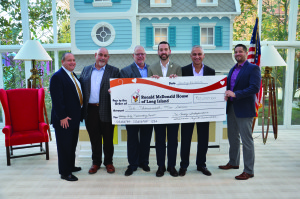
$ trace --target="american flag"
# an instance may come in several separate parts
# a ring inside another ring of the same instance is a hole
[[[260,66],[261,52],[260,39],[259,35],[258,22],[258,18],[256,18],[256,22],[254,27],[250,43],[250,45],[247,59],[248,59],[249,62],[258,66],[261,68]],[[255,102],[256,110],[256,118],[258,115],[258,109],[261,108],[262,104],[261,105],[262,95],[262,85],[261,83],[259,92],[256,95],[256,104]]]

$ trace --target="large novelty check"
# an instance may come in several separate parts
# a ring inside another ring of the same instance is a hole
[[[168,78],[170,77],[162,77],[158,79],[152,78],[126,78],[110,79],[111,93],[112,124],[151,124],[174,123],[202,122],[207,121],[224,121],[226,114],[226,103],[224,100],[224,95],[226,88],[226,76],[220,76],[186,77]]]

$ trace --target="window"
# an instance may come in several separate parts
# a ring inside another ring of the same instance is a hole
[[[216,26],[216,23],[200,23],[199,26],[193,26],[192,29],[192,45],[201,45],[203,48],[208,49],[215,49],[216,46],[222,46],[222,41],[223,27],[221,26]]]
[[[154,50],[156,50],[158,46],[158,44],[162,41],[168,41],[169,45],[174,47],[175,45],[176,47],[176,27],[169,27],[169,24],[167,23],[163,23],[159,24],[152,24],[152,27],[147,27],[146,30],[146,46],[149,47],[153,47]]]
[[[196,0],[197,7],[198,6],[218,6],[218,0]]]
[[[205,28],[201,28],[201,34],[200,32],[201,38],[201,44],[202,46],[207,45],[214,45],[214,27],[203,27]]]
[[[105,7],[112,6],[112,4],[111,0],[94,0],[93,5],[95,7]]]
[[[93,28],[91,34],[92,39],[97,45],[102,46],[107,46],[111,44],[114,41],[115,37],[115,31],[112,25],[109,24],[105,22],[103,22],[96,24]]]
[[[171,0],[150,0],[150,7],[171,7],[172,5]]]

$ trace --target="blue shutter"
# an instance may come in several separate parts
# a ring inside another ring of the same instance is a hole
[[[152,47],[153,45],[153,27],[146,27],[146,47]]]
[[[168,29],[168,38],[170,47],[176,47],[176,27],[174,26],[170,27]]]
[[[120,3],[122,1],[120,0],[111,0],[112,3]]]
[[[84,3],[92,3],[94,1],[92,0],[84,0]]]
[[[192,29],[192,46],[199,45],[200,45],[200,27],[198,26],[193,26]]]
[[[222,46],[222,42],[223,30],[223,26],[215,26],[215,46]]]

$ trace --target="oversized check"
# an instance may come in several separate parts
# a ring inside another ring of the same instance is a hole
[[[182,77],[172,78],[166,77],[162,77],[158,79],[152,78],[128,78],[110,79],[111,95],[112,124],[151,124],[174,123],[202,122],[207,121],[224,121],[226,114],[226,103],[224,99],[224,95],[226,88],[227,77],[222,75],[223,76]]]

